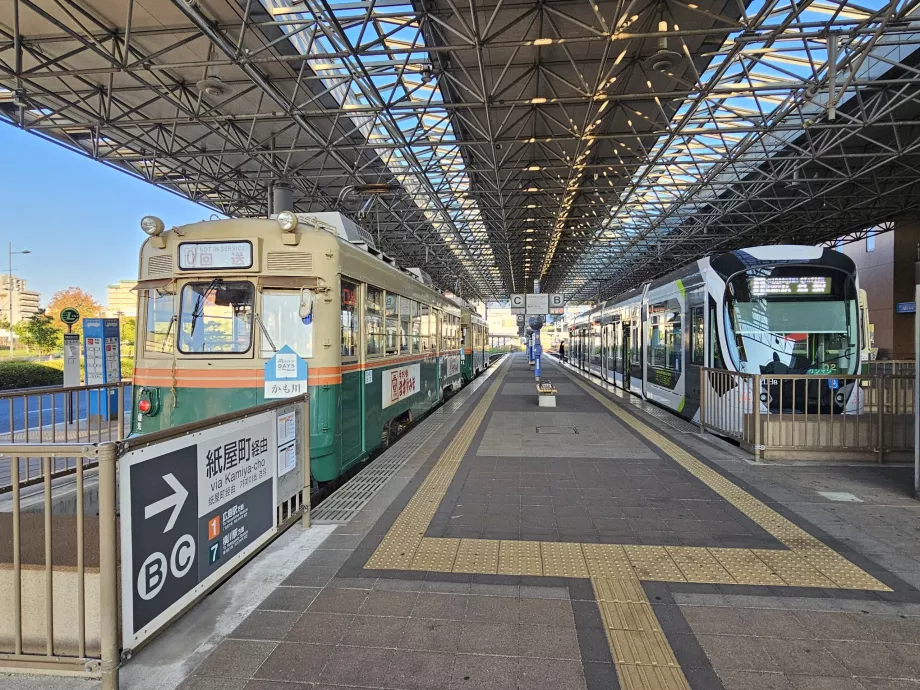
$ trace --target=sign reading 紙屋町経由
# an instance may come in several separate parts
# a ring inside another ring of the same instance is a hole
[[[420,365],[417,363],[388,370],[383,373],[382,392],[382,407],[385,408],[398,402],[420,391]]]
[[[308,370],[306,362],[288,345],[284,345],[276,353],[264,366],[264,396],[266,400],[292,397],[302,395],[308,391]]]
[[[121,511],[123,647],[133,648],[160,628],[230,569],[268,539],[276,528],[277,478],[280,465],[288,472],[289,459],[286,454],[282,462],[278,452],[279,429],[287,445],[296,448],[296,429],[291,420],[279,412],[269,411],[241,420],[129,452],[119,460],[121,469],[120,500]]]

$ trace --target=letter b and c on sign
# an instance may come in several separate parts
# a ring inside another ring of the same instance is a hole
[[[195,541],[191,535],[187,534],[179,538],[173,547],[169,561],[169,572],[167,572],[167,558],[162,552],[155,552],[148,556],[139,570],[137,584],[137,593],[143,600],[148,601],[156,597],[162,589],[170,572],[178,580],[189,573],[195,560]]]

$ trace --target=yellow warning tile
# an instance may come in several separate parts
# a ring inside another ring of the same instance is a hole
[[[652,666],[622,663],[615,665],[621,690],[690,690],[689,683],[680,668],[671,666]]]
[[[451,572],[460,544],[460,539],[446,538],[427,538],[422,540],[411,563],[410,569],[437,572]]]
[[[636,573],[627,556],[623,546],[610,544],[583,544],[582,548],[591,578],[636,578]]]
[[[608,629],[607,633],[613,654],[614,664],[635,664],[668,667],[679,667],[678,663],[663,633],[656,631],[643,631]]]
[[[540,542],[503,540],[500,544],[498,574],[539,576],[543,575],[541,551]]]
[[[685,582],[686,578],[674,562],[663,546],[644,546],[626,545],[624,550],[638,577],[644,580]]]
[[[781,585],[785,584],[778,575],[753,553],[748,549],[718,548],[710,548],[709,550],[736,582],[740,584],[755,585]]]
[[[688,582],[736,584],[735,580],[729,573],[707,549],[695,547],[664,547]]]
[[[541,551],[543,563],[543,572],[544,576],[588,578],[589,574],[581,544],[571,543],[541,542]]]
[[[641,603],[647,603],[648,599],[640,582],[637,578],[591,578],[594,587],[595,597],[598,602]]]
[[[472,539],[461,539],[454,564],[453,572],[484,574],[497,574],[500,541],[496,540]]]
[[[600,602],[599,606],[605,627],[610,630],[626,630],[642,632],[661,632],[661,627],[650,604],[646,603]]]
[[[876,591],[892,591],[890,588],[854,564],[830,549],[817,553],[799,553],[803,560],[819,571],[826,577],[834,582],[838,587],[846,589],[856,589]]]
[[[795,553],[791,551],[758,549],[753,552],[782,579],[784,583],[791,586],[837,588],[836,584],[810,565]]]

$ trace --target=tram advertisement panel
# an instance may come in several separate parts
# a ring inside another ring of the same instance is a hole
[[[461,358],[459,354],[445,355],[445,366],[446,364],[445,377],[448,378],[459,375],[461,370]]]
[[[382,397],[382,407],[386,408],[418,392],[420,388],[420,364],[414,364],[385,371],[383,376]]]

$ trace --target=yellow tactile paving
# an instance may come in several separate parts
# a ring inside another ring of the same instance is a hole
[[[498,574],[540,576],[544,575],[543,570],[543,561],[539,542],[503,540],[500,544]]]
[[[625,412],[581,381],[575,381],[623,422],[650,440],[684,468],[781,542],[787,549],[744,549],[517,541],[505,540],[428,538],[423,536],[504,379],[505,369],[497,377],[366,564],[366,568],[488,574],[574,577],[591,579],[622,690],[690,690],[641,584],[641,580],[857,589],[891,591],[885,585],[642,422]]]
[[[789,578],[779,574],[784,581],[823,582],[828,584],[800,586],[823,586],[884,591],[891,591],[888,587],[838,554],[811,535],[694,457],[685,450],[630,414],[622,410],[588,384],[577,379],[573,379],[580,387],[597,400],[619,419],[647,438],[697,478],[751,519],[782,543],[802,562],[801,572],[788,572]],[[791,561],[783,560],[782,565],[788,569],[796,570]],[[818,576],[814,576],[812,571],[817,571]]]

